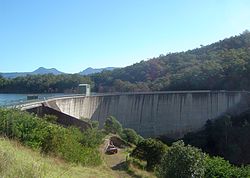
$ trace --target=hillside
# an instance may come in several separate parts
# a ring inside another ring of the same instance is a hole
[[[107,178],[116,177],[116,174],[111,170],[104,166],[94,167],[95,168],[89,167],[83,167],[79,165],[70,164],[61,159],[46,156],[42,156],[39,152],[29,149],[23,146],[19,143],[15,141],[12,141],[2,137],[0,137],[0,160],[1,158],[0,167],[0,177],[40,177],[53,178],[57,177],[66,178],[71,177],[78,178],[87,177],[85,178],[98,177],[105,177]]]
[[[250,90],[250,32],[245,30],[242,34],[222,40],[212,44],[184,52],[172,53],[153,58],[147,61],[142,61],[133,65],[123,68],[118,68],[111,71],[107,70],[87,76],[83,76],[79,74],[72,74],[52,75],[48,74],[42,75],[31,75],[20,77],[7,79],[0,76],[0,93],[34,93],[75,92],[79,83],[87,83],[91,84],[92,88],[95,92],[118,92],[141,91],[153,91],[176,90]]]
[[[210,45],[184,52],[172,53],[154,58],[147,61],[142,61],[133,65],[121,69],[117,69],[111,72],[104,72],[100,74],[93,75],[92,78],[95,84],[95,89],[100,92],[109,91],[141,91],[178,90],[199,90],[203,89],[216,90],[224,89],[231,90],[250,90],[250,82],[248,79],[250,75],[250,35],[249,31],[245,31],[240,35],[228,38]]]
[[[250,142],[250,108],[249,110],[237,116],[233,116],[227,115],[213,121],[209,120],[207,122],[203,129],[197,132],[187,134],[183,139],[186,143],[202,149],[202,150],[211,155],[224,157],[227,160],[234,164],[240,165],[245,164],[245,165],[250,164],[250,154],[249,150]]]
[[[57,117],[50,115],[45,115],[42,119],[32,114],[18,110],[12,109],[4,109],[0,108],[0,177],[12,178],[13,177],[27,178],[32,177],[66,177],[106,177],[125,178],[134,177],[134,175],[140,175],[148,177],[154,177],[151,173],[131,167],[126,158],[128,153],[126,148],[120,146],[117,154],[106,154],[107,145],[110,143],[110,139],[115,137],[119,139],[117,135],[107,135],[106,131],[97,129],[98,125],[98,122],[87,130],[81,131],[77,128],[69,127],[64,127],[56,123]]]

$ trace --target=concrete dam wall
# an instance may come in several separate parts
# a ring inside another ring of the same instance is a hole
[[[96,96],[82,96],[59,98],[46,101],[47,106],[77,118],[88,118],[99,121],[101,126],[102,126],[106,118],[111,115],[117,118],[125,128],[133,128],[140,134],[145,137],[153,137],[163,135],[172,138],[176,138],[181,137],[185,134],[192,131],[196,131],[202,128],[208,119],[214,119],[225,113],[230,113],[237,114],[249,108],[249,95],[247,92],[207,91],[186,91],[184,92],[161,92],[139,93],[111,94]]]

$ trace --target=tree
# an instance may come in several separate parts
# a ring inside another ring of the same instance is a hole
[[[106,120],[104,124],[104,127],[105,131],[109,132],[107,133],[120,134],[122,131],[122,126],[118,120],[113,116],[109,116]]]
[[[249,167],[236,167],[230,164],[229,161],[227,161],[220,157],[212,157],[206,156],[205,163],[205,178],[212,178],[210,177],[217,178],[227,178],[232,177],[236,178],[249,177],[250,175],[250,171]]]
[[[122,139],[126,140],[128,142],[135,144],[137,144],[139,140],[139,137],[135,130],[129,128],[125,128],[125,130],[124,128],[121,135]]]
[[[98,130],[98,128],[89,128],[83,132],[81,136],[82,136],[80,140],[81,144],[88,147],[92,148],[96,148],[97,147],[102,143],[104,136],[105,136],[101,130]]]
[[[45,114],[43,118],[45,120],[48,122],[50,122],[56,124],[57,122],[57,118],[58,120],[57,116],[53,115],[49,115]]]
[[[132,156],[142,160],[145,160],[147,163],[147,169],[149,170],[153,170],[153,169],[160,161],[162,157],[166,152],[168,147],[163,143],[160,141],[150,138],[148,139],[142,140],[133,151],[131,155]]]
[[[91,123],[92,128],[97,129],[99,128],[99,122],[95,120],[91,120],[90,125]]]
[[[202,151],[198,149],[189,145],[185,146],[183,141],[178,141],[174,143],[173,144],[171,148],[163,157],[160,164],[157,169],[157,176],[161,178],[191,178],[195,177],[199,178],[204,176],[205,170],[204,164],[205,162],[205,154],[201,152]]]

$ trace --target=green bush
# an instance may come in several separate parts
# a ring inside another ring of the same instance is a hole
[[[57,116],[51,115],[49,115],[45,114],[43,118],[44,119],[49,122],[53,123],[57,123],[57,118],[58,120]]]
[[[129,155],[126,159],[127,164],[130,165],[131,164],[136,167],[142,170],[145,170],[146,168],[146,162],[136,158],[133,157],[129,157]]]
[[[98,129],[99,127],[99,122],[95,120],[91,120],[91,124],[92,128]]]
[[[107,133],[120,134],[121,134],[122,130],[122,126],[118,120],[114,117],[113,116],[109,116],[106,120],[104,124],[104,128]]]
[[[211,157],[207,156],[205,160],[205,178],[243,178],[250,177],[250,169],[247,167],[236,167],[230,164],[229,161],[227,161],[220,157]]]
[[[96,165],[101,163],[100,155],[97,150],[98,145],[101,143],[102,135],[96,130],[87,130],[86,132],[82,132],[76,128],[65,128],[61,126],[48,122],[31,114],[17,110],[0,109],[0,134],[7,137],[19,140],[23,144],[32,147],[30,148],[41,150],[41,152],[48,154],[53,154],[61,157],[68,161],[77,163],[81,163],[83,165]]]
[[[204,177],[205,169],[204,165],[205,161],[205,154],[201,152],[202,151],[198,149],[189,145],[185,146],[183,141],[179,141],[174,143],[170,149],[163,157],[160,164],[157,169],[157,176],[163,178],[189,178],[198,177],[196,178]]]
[[[0,132],[2,135],[6,135],[7,137],[17,139],[19,140],[26,145],[27,145],[35,149],[40,148],[45,136],[48,134],[46,129],[48,125],[46,121],[39,120],[38,118],[30,114],[16,110],[7,110],[1,109],[0,112]]]
[[[125,128],[125,130],[124,128],[121,135],[122,139],[123,139],[128,142],[132,143],[136,145],[138,143],[139,139],[139,137],[135,130],[129,128]]]
[[[164,144],[160,141],[151,138],[143,140],[139,143],[138,143],[137,147],[133,150],[131,156],[132,156],[139,159],[144,160],[147,162],[147,169],[149,170],[153,170],[153,169],[159,162],[164,154],[166,153],[167,149],[167,145]]]
[[[102,141],[104,137],[105,136],[103,132],[95,128],[91,128],[93,129],[87,129],[82,135],[82,137],[80,141],[84,146],[88,147],[95,148],[102,143]]]

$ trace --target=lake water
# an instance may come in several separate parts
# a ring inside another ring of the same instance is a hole
[[[30,95],[28,94],[0,94],[0,106],[11,105],[11,104],[15,104],[27,101],[27,95]],[[40,99],[42,99],[52,97],[62,96],[66,94],[63,93],[54,93],[50,94],[34,94],[39,96],[37,97]]]

